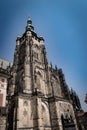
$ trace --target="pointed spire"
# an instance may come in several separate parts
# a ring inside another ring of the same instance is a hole
[[[27,24],[28,26],[28,24],[32,25],[32,21],[31,21],[30,17],[28,17]]]
[[[51,70],[53,67],[52,62],[50,62]]]
[[[57,65],[55,65],[55,69],[57,72],[58,68],[57,70]]]
[[[3,68],[3,60],[1,63],[1,68]]]
[[[30,17],[28,17],[26,29],[26,31],[29,30],[30,31],[34,31],[34,27],[32,25],[32,19],[31,21]]]

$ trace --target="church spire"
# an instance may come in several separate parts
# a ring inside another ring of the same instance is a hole
[[[32,25],[32,20],[30,18],[29,16],[27,22],[26,31],[30,30],[28,31],[33,31],[34,33],[34,27]]]
[[[27,24],[33,25],[32,24],[32,19],[31,21],[30,17],[28,17]]]

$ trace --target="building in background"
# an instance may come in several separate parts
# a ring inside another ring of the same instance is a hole
[[[77,115],[77,119],[79,130],[87,130],[87,112],[82,111],[84,110],[80,110],[75,114]],[[85,103],[87,103],[87,95],[86,93],[85,99]]]
[[[84,112],[82,109],[79,98],[75,91],[72,89],[71,89],[70,93],[72,104],[74,109],[75,115],[77,122],[77,123],[79,130],[87,130],[87,112]]]
[[[64,75],[62,69],[58,69],[57,67],[53,68],[52,65],[49,65],[48,60],[46,54],[46,50],[43,37],[39,37],[34,30],[34,28],[30,19],[28,19],[26,28],[24,34],[20,37],[17,38],[16,42],[16,46],[14,54],[14,60],[13,65],[11,71],[11,75],[8,80],[7,98],[8,102],[8,106],[7,125],[7,130],[25,130],[23,129],[30,130],[78,130],[76,120],[74,109],[71,100],[70,91],[67,84],[66,83]]]
[[[7,80],[10,74],[10,71],[11,63],[1,58],[0,59],[0,130],[5,130],[6,128],[6,103],[7,89]]]

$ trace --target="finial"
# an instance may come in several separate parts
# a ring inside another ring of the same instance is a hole
[[[28,25],[32,25],[32,21],[31,21],[30,17],[28,17],[27,24]]]
[[[57,72],[57,65],[55,65],[55,69]]]
[[[3,60],[1,63],[1,68],[3,68]]]
[[[27,22],[26,30],[33,31],[34,31],[34,27],[32,25],[32,21],[29,16]]]
[[[29,16],[28,17],[28,21],[30,21],[31,20]]]
[[[18,34],[16,41],[20,40],[21,36],[19,35]]]
[[[50,65],[52,69],[52,62],[50,62]]]

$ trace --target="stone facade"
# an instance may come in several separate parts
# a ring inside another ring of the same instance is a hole
[[[34,28],[32,25],[32,21],[28,18],[26,29],[23,35],[22,36],[17,38],[16,42],[16,46],[14,54],[14,60],[13,65],[11,69],[11,75],[8,80],[7,98],[8,102],[8,107],[7,126],[7,130],[78,130],[74,112],[73,106],[71,102],[70,92],[65,80],[64,73],[63,75],[62,69],[58,69],[57,67],[53,68],[51,64],[50,66],[47,59],[45,46],[43,37],[38,37],[34,30]]]
[[[6,103],[7,89],[7,80],[10,74],[9,75],[10,64],[12,64],[7,61],[1,58],[0,59],[0,130],[6,130],[6,107],[7,101]]]

